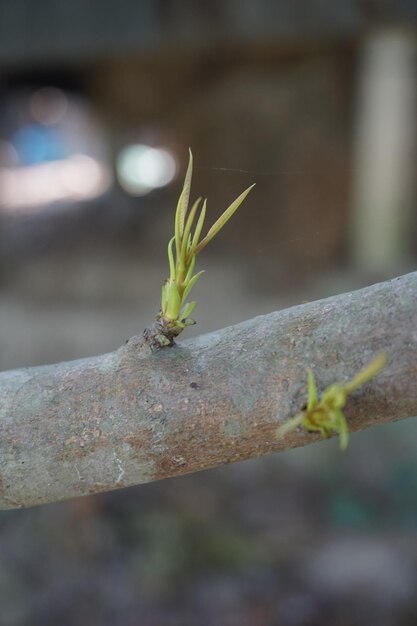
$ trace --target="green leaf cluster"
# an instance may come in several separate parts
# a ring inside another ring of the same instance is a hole
[[[281,426],[277,431],[277,436],[281,437],[298,426],[302,426],[309,432],[320,432],[323,437],[328,438],[334,433],[339,435],[341,449],[346,449],[349,441],[349,432],[347,422],[343,410],[350,394],[377,374],[386,365],[386,358],[384,354],[380,354],[363,369],[348,383],[336,383],[326,388],[319,398],[313,371],[308,368],[308,395],[307,408]]]
[[[175,233],[168,245],[168,254],[170,273],[162,288],[161,311],[159,317],[163,319],[166,323],[180,331],[184,327],[195,323],[190,317],[197,303],[194,301],[186,302],[190,291],[204,271],[195,272],[196,257],[217,234],[232,216],[244,200],[254,186],[253,184],[238,196],[211,227],[205,236],[201,238],[207,207],[207,199],[198,198],[189,210],[189,205],[193,165],[193,159],[191,150],[189,150],[189,161],[182,191],[177,206],[175,218]]]

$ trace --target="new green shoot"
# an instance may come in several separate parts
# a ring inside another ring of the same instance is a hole
[[[319,398],[316,383],[312,370],[308,368],[308,399],[306,408],[297,415],[289,420],[277,430],[277,436],[281,437],[290,431],[300,426],[304,427],[309,432],[320,432],[323,437],[328,438],[333,433],[339,435],[341,449],[346,449],[349,439],[349,432],[347,422],[343,410],[350,394],[379,373],[386,363],[386,358],[384,354],[380,354],[350,381],[346,383],[336,383],[326,388]]]
[[[193,157],[190,149],[189,154],[189,161],[183,187],[177,206],[175,217],[174,234],[168,245],[168,256],[170,273],[162,288],[161,308],[159,319],[162,324],[162,328],[167,328],[174,337],[185,327],[195,323],[190,317],[196,306],[196,301],[187,301],[191,290],[205,270],[195,272],[196,257],[218,233],[234,214],[254,186],[253,184],[241,193],[230,205],[202,238],[202,234],[207,208],[207,200],[198,198],[189,209],[189,205],[193,165]]]

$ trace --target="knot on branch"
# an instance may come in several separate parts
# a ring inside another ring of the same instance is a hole
[[[176,324],[174,320],[169,320],[159,315],[151,326],[143,331],[143,337],[146,344],[150,347],[153,352],[163,348],[175,346],[175,338],[182,332],[183,326]]]

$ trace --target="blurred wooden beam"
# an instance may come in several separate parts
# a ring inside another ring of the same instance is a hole
[[[417,18],[417,8],[414,3],[403,0],[359,3],[355,0],[298,0],[294,3],[289,0],[236,0],[190,1],[166,0],[162,3],[149,0],[74,0],[68,2],[21,0],[0,0],[0,64],[51,64],[101,59],[114,55],[140,53],[178,47],[209,48],[215,46],[240,44],[247,45],[257,42],[273,41],[277,44],[294,40],[355,37],[377,20],[409,22]]]
[[[417,34],[411,30],[390,28],[381,30],[369,35],[365,40],[360,61],[355,150],[353,165],[353,193],[351,246],[354,265],[366,276],[385,277],[410,268],[412,223],[417,187],[414,156],[417,145],[417,124],[416,120],[417,102]]]

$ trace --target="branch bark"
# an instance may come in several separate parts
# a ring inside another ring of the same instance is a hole
[[[320,436],[299,429],[278,440],[275,433],[278,426],[299,411],[305,402],[307,393],[306,367],[312,368],[320,388],[352,377],[380,351],[386,351],[389,364],[377,377],[355,393],[348,402],[346,412],[351,430],[358,430],[372,425],[417,415],[417,272],[364,289],[273,313],[152,353],[141,337],[134,337],[114,353],[72,362],[0,373],[0,508],[4,509],[36,505],[161,479],[304,445],[320,440]]]

